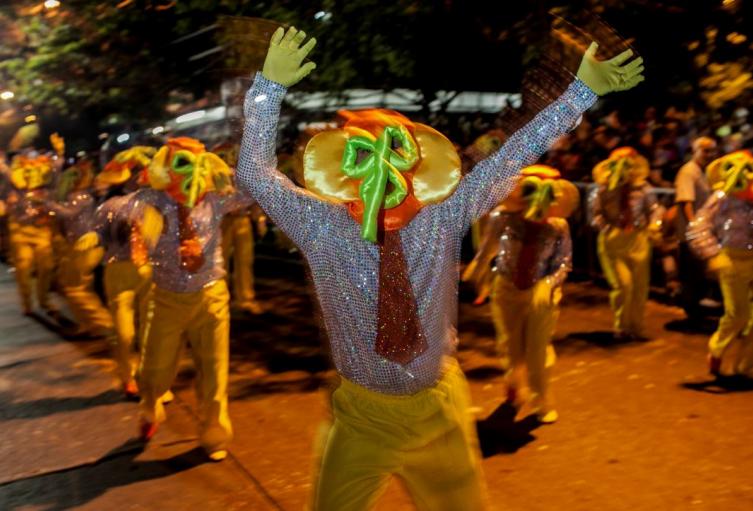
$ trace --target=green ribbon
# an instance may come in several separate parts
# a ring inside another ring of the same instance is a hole
[[[174,155],[171,167],[175,172],[184,176],[183,180],[181,181],[180,188],[187,198],[186,206],[191,208],[195,205],[198,195],[203,192],[206,185],[202,175],[202,170],[196,165],[195,156],[189,152],[180,151]]]
[[[364,204],[364,209],[361,236],[364,240],[376,242],[378,229],[377,221],[380,208],[390,209],[400,205],[408,195],[407,183],[400,173],[410,170],[418,160],[418,148],[413,138],[404,126],[387,126],[375,140],[362,136],[356,136],[349,138],[345,146],[341,167],[342,171],[349,177],[362,180],[359,190],[359,194]],[[399,141],[401,148],[400,154],[392,149],[393,141]],[[357,163],[359,151],[370,153],[361,162]],[[387,192],[387,182],[392,183],[393,189]]]
[[[544,214],[549,208],[555,198],[554,189],[552,183],[548,182],[540,182],[531,193],[524,197],[529,201],[529,205],[523,217],[527,220],[540,221]]]

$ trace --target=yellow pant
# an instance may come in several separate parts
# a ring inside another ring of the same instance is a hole
[[[229,355],[229,296],[225,280],[220,280],[199,291],[191,293],[176,293],[155,287],[153,293],[153,312],[142,354],[139,370],[140,406],[142,417],[150,422],[164,422],[165,412],[160,398],[169,388],[174,378],[181,350],[183,336],[188,337],[197,373],[196,389],[199,405],[200,427],[200,443],[209,452],[224,449],[232,438],[232,429],[227,409],[227,390]]]
[[[444,377],[433,387],[408,396],[392,396],[371,391],[344,379],[332,398],[334,420],[327,437],[314,500],[314,509],[318,511],[361,511],[371,508],[386,487],[392,474],[403,480],[418,509],[428,511],[457,510],[472,511],[486,508],[486,498],[474,421],[469,409],[470,397],[467,383],[456,361],[451,359]]]
[[[234,304],[242,308],[255,300],[253,276],[254,246],[253,231],[249,215],[240,216],[230,215],[224,218],[222,224],[222,251],[226,269],[230,278],[232,278],[232,291]],[[232,276],[230,272],[230,259],[233,259]]]
[[[58,281],[61,291],[79,326],[97,334],[111,335],[113,327],[113,321],[111,315],[93,289],[93,271],[102,259],[103,251],[100,247],[81,252],[73,250],[72,244],[66,244],[60,258],[58,273]]]
[[[549,406],[547,389],[548,379],[548,372],[554,365],[556,358],[551,342],[559,315],[559,305],[562,294],[561,286],[552,290],[552,301],[546,306],[533,306],[533,297],[540,286],[549,286],[540,280],[532,289],[519,290],[512,282],[500,275],[496,275],[493,281],[491,299],[492,318],[495,326],[497,341],[497,351],[501,358],[503,367],[507,372],[506,378],[509,386],[520,387],[522,365],[527,366],[528,384],[532,392],[532,397],[541,407]]]
[[[731,261],[731,266],[720,271],[719,280],[724,302],[724,315],[720,320],[717,330],[711,337],[709,343],[709,352],[716,357],[721,357],[730,344],[745,330],[751,315],[750,289],[753,284],[753,258],[747,250],[723,249]],[[749,330],[742,340],[742,347],[737,369],[741,372],[748,372],[753,366],[753,333]]]
[[[23,309],[27,312],[32,311],[32,275],[36,270],[36,293],[39,304],[43,309],[50,309],[49,291],[53,276],[54,262],[52,248],[52,230],[48,227],[40,227],[11,223],[10,228],[10,238],[16,281]]]
[[[104,275],[104,285],[109,309],[114,321],[115,333],[113,340],[113,352],[118,368],[118,374],[124,384],[134,378],[135,368],[132,357],[133,351],[133,342],[136,335],[136,327],[138,323],[139,341],[143,344],[143,335],[147,321],[151,287],[151,268],[147,265],[138,267],[130,261],[119,261],[106,264]]]
[[[644,333],[644,312],[649,290],[651,247],[648,233],[644,230],[627,231],[616,228],[610,228],[599,233],[598,238],[598,254],[602,269],[612,289],[610,293],[610,302],[615,315],[614,330],[618,333],[629,333],[641,335]]]

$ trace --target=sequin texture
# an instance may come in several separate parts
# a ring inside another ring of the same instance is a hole
[[[753,203],[717,191],[709,197],[706,203],[699,211],[694,221],[689,224],[686,236],[692,250],[703,259],[708,259],[719,254],[722,248],[728,248],[752,251],[753,247]]]
[[[280,107],[286,88],[257,74],[244,102],[246,121],[236,178],[239,185],[250,193],[276,225],[300,248],[308,263],[330,342],[334,365],[344,377],[369,389],[388,394],[411,394],[433,385],[441,376],[443,355],[454,353],[457,342],[456,329],[458,266],[463,235],[473,222],[504,199],[516,183],[515,177],[521,168],[532,163],[560,136],[573,126],[581,114],[596,101],[596,95],[582,82],[575,80],[559,99],[544,109],[530,122],[511,136],[496,154],[479,163],[463,179],[452,196],[441,203],[423,208],[407,226],[398,231],[421,326],[427,345],[425,351],[404,366],[376,354],[379,247],[360,238],[360,227],[348,214],[344,206],[323,200],[300,188],[276,170],[275,146]]]
[[[591,225],[600,231],[608,227],[624,228],[630,225],[637,229],[642,229],[661,221],[663,210],[658,203],[650,185],[646,184],[639,186],[624,185],[629,187],[627,197],[624,196],[624,186],[610,191],[603,185],[595,186],[589,195],[589,212],[591,216]]]

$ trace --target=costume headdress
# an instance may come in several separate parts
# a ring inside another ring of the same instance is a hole
[[[715,160],[707,166],[706,171],[710,186],[717,190],[721,190],[725,193],[747,201],[753,201],[753,153],[747,150],[739,150],[726,155]]]
[[[648,161],[633,148],[628,146],[618,148],[612,151],[607,159],[597,164],[593,170],[593,179],[595,183],[602,185],[606,185],[609,190],[613,190],[623,184],[629,183],[635,186],[644,184],[649,174],[650,169]]]

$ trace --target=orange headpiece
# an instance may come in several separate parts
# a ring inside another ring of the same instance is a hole
[[[523,212],[525,219],[533,221],[544,221],[548,218],[557,217],[566,218],[575,210],[579,203],[579,192],[576,186],[567,180],[561,178],[559,171],[546,165],[535,165],[524,168],[521,172],[517,186],[503,204],[503,208],[507,211],[518,211]]]
[[[649,174],[650,169],[648,161],[632,147],[621,147],[612,151],[607,159],[597,164],[593,170],[593,179],[597,184],[606,185],[608,189],[612,190],[623,184],[640,185],[644,183]]]
[[[753,202],[753,154],[747,150],[743,150],[733,152],[715,160],[707,166],[706,171],[710,184],[714,189],[721,190],[728,194],[744,200]]]

